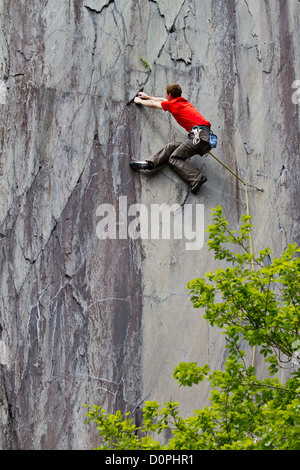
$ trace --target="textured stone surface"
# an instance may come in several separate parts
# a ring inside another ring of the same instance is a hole
[[[85,425],[84,403],[102,404],[109,410],[137,410],[143,399],[180,400],[184,414],[207,403],[208,390],[205,385],[191,390],[179,389],[171,376],[179,361],[195,361],[221,367],[225,357],[223,337],[206,325],[201,312],[193,309],[186,288],[188,281],[217,266],[205,247],[195,251],[186,249],[186,240],[134,239],[129,237],[101,240],[97,236],[97,208],[102,204],[112,204],[118,215],[119,201],[126,196],[128,207],[139,202],[150,210],[152,204],[203,204],[205,225],[209,224],[211,209],[220,204],[234,227],[246,209],[244,186],[211,157],[194,157],[192,162],[207,175],[208,181],[197,196],[193,196],[182,181],[168,167],[153,175],[131,173],[128,162],[155,152],[168,141],[184,138],[184,131],[165,112],[137,107],[131,100],[141,88],[151,95],[163,95],[166,84],[176,80],[181,84],[186,97],[212,122],[220,141],[215,154],[248,184],[250,210],[255,226],[252,236],[255,251],[267,245],[277,254],[290,242],[299,241],[299,105],[292,100],[292,83],[300,78],[299,55],[299,1],[215,0],[69,0],[1,0],[0,5],[0,202],[1,297],[0,340],[1,379],[0,384],[0,446],[4,449],[87,449],[97,445],[97,436],[93,429]],[[262,369],[261,361],[256,353],[256,367]]]

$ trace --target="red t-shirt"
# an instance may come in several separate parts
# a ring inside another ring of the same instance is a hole
[[[188,132],[190,131],[193,126],[200,125],[211,126],[210,122],[205,119],[191,104],[190,102],[185,99],[181,97],[176,97],[178,98],[173,98],[169,101],[165,101],[161,102],[162,109],[171,113],[178,123],[180,125]]]

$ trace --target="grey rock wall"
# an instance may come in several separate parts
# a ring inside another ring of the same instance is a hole
[[[141,88],[151,95],[163,95],[166,84],[175,81],[181,84],[184,94],[212,124],[220,140],[215,154],[247,183],[250,209],[254,225],[252,236],[255,251],[269,245],[276,256],[290,242],[299,242],[299,105],[293,83],[300,79],[299,54],[299,1],[295,0],[138,0],[1,0],[0,5],[0,248],[1,252],[0,339],[1,380],[0,385],[0,445],[2,449],[89,449],[97,445],[97,434],[93,428],[85,425],[84,403],[102,404],[110,411],[135,411],[138,421],[140,404],[144,399],[179,400],[184,414],[207,404],[208,390],[205,385],[190,390],[180,389],[172,378],[173,369],[181,361],[195,361],[221,368],[225,357],[223,337],[203,320],[201,311],[193,310],[186,287],[188,281],[218,266],[202,241],[203,230],[210,222],[211,209],[221,204],[229,221],[235,226],[246,209],[244,185],[211,157],[194,157],[191,162],[207,175],[208,181],[196,197],[191,194],[183,181],[167,167],[153,175],[132,173],[128,161],[154,153],[167,142],[184,138],[184,132],[169,115],[161,111],[140,108],[131,101]],[[149,216],[155,204],[180,205],[170,218],[192,206],[194,217],[186,227],[193,231],[198,220],[199,249],[187,249],[187,239],[133,237],[126,230],[126,225],[137,220],[126,211],[140,203]],[[100,239],[99,223],[104,204],[115,212],[118,231],[115,239]],[[263,365],[256,350],[255,366],[263,372]],[[204,217],[195,218],[197,209],[202,208]]]

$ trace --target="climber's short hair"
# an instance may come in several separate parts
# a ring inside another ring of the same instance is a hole
[[[182,94],[182,90],[179,84],[175,83],[174,83],[167,85],[166,90],[167,93],[172,95],[173,98],[180,97],[181,97]]]

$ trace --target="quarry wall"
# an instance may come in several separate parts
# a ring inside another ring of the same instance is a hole
[[[164,96],[167,83],[179,82],[184,96],[210,121],[219,141],[215,155],[247,183],[250,212],[254,226],[252,236],[254,252],[269,245],[275,257],[290,243],[299,242],[299,175],[300,1],[292,0],[0,0],[0,261],[1,265],[0,324],[0,354],[1,370],[0,393],[0,446],[4,449],[91,449],[98,443],[96,430],[86,424],[84,404],[101,404],[109,411],[134,411],[138,421],[140,407],[145,398],[160,401],[179,400],[183,415],[207,404],[209,390],[206,384],[190,389],[179,388],[171,375],[178,362],[193,361],[220,369],[225,360],[224,337],[208,326],[201,311],[193,309],[186,286],[189,281],[219,266],[205,245],[211,210],[219,205],[234,229],[246,210],[245,187],[210,155],[190,159],[209,179],[196,196],[168,166],[155,173],[134,173],[129,166],[130,160],[146,158],[169,142],[186,138],[184,131],[167,112],[139,107],[132,100],[141,89],[153,96]],[[151,216],[158,204],[170,208],[170,224],[178,214],[188,213],[181,238],[151,235]],[[139,207],[150,220],[143,237],[138,236],[137,217]],[[111,236],[105,238],[99,222],[105,214],[110,217]],[[256,351],[255,366],[263,374],[265,366]]]

